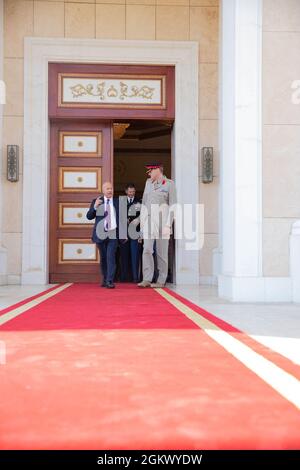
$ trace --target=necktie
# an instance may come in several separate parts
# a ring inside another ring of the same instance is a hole
[[[111,206],[110,201],[111,200],[107,199],[107,209],[106,207],[107,211],[106,224],[106,229],[107,231],[111,229]]]

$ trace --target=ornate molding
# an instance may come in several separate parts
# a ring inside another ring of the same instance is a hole
[[[122,74],[90,74],[58,73],[58,107],[89,107],[128,108],[143,109],[147,108],[156,109],[165,109],[167,105],[166,90],[166,75],[144,75]]]
[[[49,111],[48,102],[48,66],[52,63],[77,63],[138,64],[155,66],[160,64],[176,66],[176,114],[174,131],[173,168],[178,190],[178,199],[183,203],[198,201],[199,193],[198,164],[198,132],[199,128],[198,113],[198,47],[198,43],[194,41],[107,40],[99,39],[24,37],[24,143],[23,184],[23,210],[28,216],[23,218],[22,284],[48,284],[48,203],[49,199],[48,150]],[[186,251],[183,242],[176,240],[176,284],[199,284],[199,253]]]

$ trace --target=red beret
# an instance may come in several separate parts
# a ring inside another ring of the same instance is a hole
[[[162,164],[158,162],[152,162],[154,163],[149,163],[144,166],[148,169],[146,170],[150,170],[162,167]]]

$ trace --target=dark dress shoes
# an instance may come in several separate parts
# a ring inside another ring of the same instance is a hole
[[[107,282],[106,285],[107,288],[115,288],[115,286],[113,282]]]

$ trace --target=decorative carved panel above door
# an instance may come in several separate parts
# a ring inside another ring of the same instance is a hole
[[[50,63],[49,68],[49,112],[50,117],[66,117],[74,116],[74,109],[76,109],[76,115],[84,117],[115,118],[117,113],[118,118],[153,119],[175,119],[175,66],[167,66],[125,65]]]
[[[131,75],[121,74],[69,74],[58,73],[58,107],[82,107],[82,106],[99,108],[103,107],[144,109],[148,108],[155,109],[166,109],[166,75],[138,75],[133,79]]]

